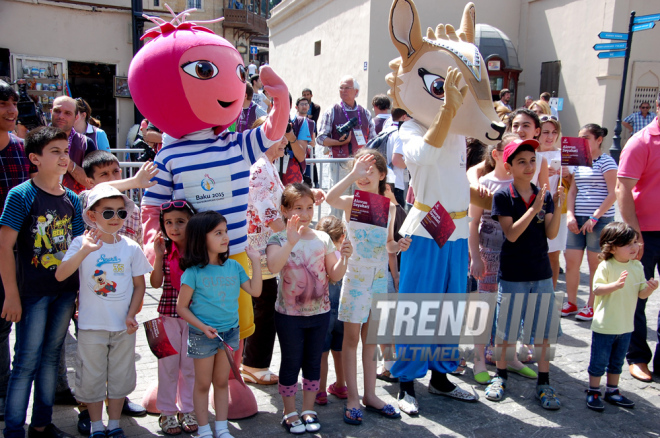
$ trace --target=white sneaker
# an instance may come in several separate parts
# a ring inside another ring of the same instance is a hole
[[[411,416],[419,414],[419,406],[416,398],[410,395],[406,392],[404,392],[404,398],[398,400],[398,405],[400,410]]]

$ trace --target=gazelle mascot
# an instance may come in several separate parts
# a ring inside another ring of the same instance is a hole
[[[486,143],[498,142],[505,128],[494,111],[486,66],[474,42],[475,8],[472,2],[465,7],[460,29],[456,30],[450,25],[440,25],[422,34],[418,13],[412,0],[395,0],[391,7],[389,24],[391,39],[401,56],[389,63],[393,71],[386,78],[395,107],[404,108],[414,119],[402,124],[399,134],[404,146],[404,158],[411,175],[411,183],[415,196],[415,203],[401,229],[400,234],[413,236],[410,249],[402,254],[399,293],[465,293],[467,288],[468,260],[468,206],[471,200],[490,209],[491,198],[480,198],[476,188],[471,189],[466,174],[466,136],[474,137]],[[465,401],[477,401],[478,397],[451,383],[445,375],[457,369],[458,360],[443,361],[439,359],[410,360],[410,350],[404,345],[397,345],[398,360],[390,371],[400,379],[399,408],[409,414],[419,413],[414,390],[414,379],[424,377],[429,369],[433,372],[428,392]],[[457,228],[441,249],[420,224],[423,218],[438,201],[450,214]],[[433,348],[446,346],[416,346]]]

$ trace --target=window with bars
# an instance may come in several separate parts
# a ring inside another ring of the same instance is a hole
[[[153,6],[156,7],[160,7],[160,0],[153,0]]]
[[[632,111],[635,112],[639,111],[639,107],[642,102],[651,102],[651,110],[654,111],[656,98],[658,97],[659,87],[636,87],[635,92]]]
[[[194,8],[199,10],[203,10],[203,0],[186,0],[186,9],[190,9]]]

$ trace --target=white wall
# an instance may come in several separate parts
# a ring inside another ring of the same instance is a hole
[[[560,114],[564,135],[576,135],[580,127],[588,123],[597,123],[607,127],[610,132],[604,146],[609,149],[614,131],[620,91],[623,67],[623,59],[598,59],[593,44],[612,42],[608,40],[600,40],[597,35],[602,31],[615,32],[627,32],[630,10],[636,10],[638,16],[660,12],[660,0],[620,0],[614,1],[592,0],[522,0],[521,41],[519,52],[522,58],[523,69],[521,94],[539,95],[541,62],[561,60],[561,76],[558,96],[564,98],[564,109]],[[651,69],[660,77],[660,70],[657,63],[660,59],[657,45],[659,28],[636,33],[633,40],[630,67],[624,104],[623,117],[630,113],[636,84],[632,72],[639,77]],[[638,64],[639,61],[656,61],[649,64]]]
[[[282,3],[275,8],[269,21],[270,39],[270,65],[284,79],[294,100],[301,95],[303,87],[312,89],[315,103],[321,104],[322,112],[339,101],[338,83],[343,75],[352,75],[360,82],[361,90],[357,100],[359,104],[368,108],[368,94],[367,73],[363,69],[363,63],[368,60],[369,50],[370,0],[289,0]],[[321,40],[321,54],[314,57],[314,42]]]

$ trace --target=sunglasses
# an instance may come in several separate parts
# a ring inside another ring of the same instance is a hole
[[[558,121],[558,119],[556,116],[552,115],[543,115],[539,118],[542,123],[547,121],[550,120]]]
[[[173,209],[187,209],[193,216],[195,213],[189,204],[184,200],[173,200],[175,201],[170,201],[162,203],[160,207],[162,213]]]
[[[115,211],[115,210],[108,209],[101,212],[100,212],[102,216],[105,220],[109,220],[116,216],[120,219],[124,221],[127,217],[128,213],[126,209],[119,209]]]

